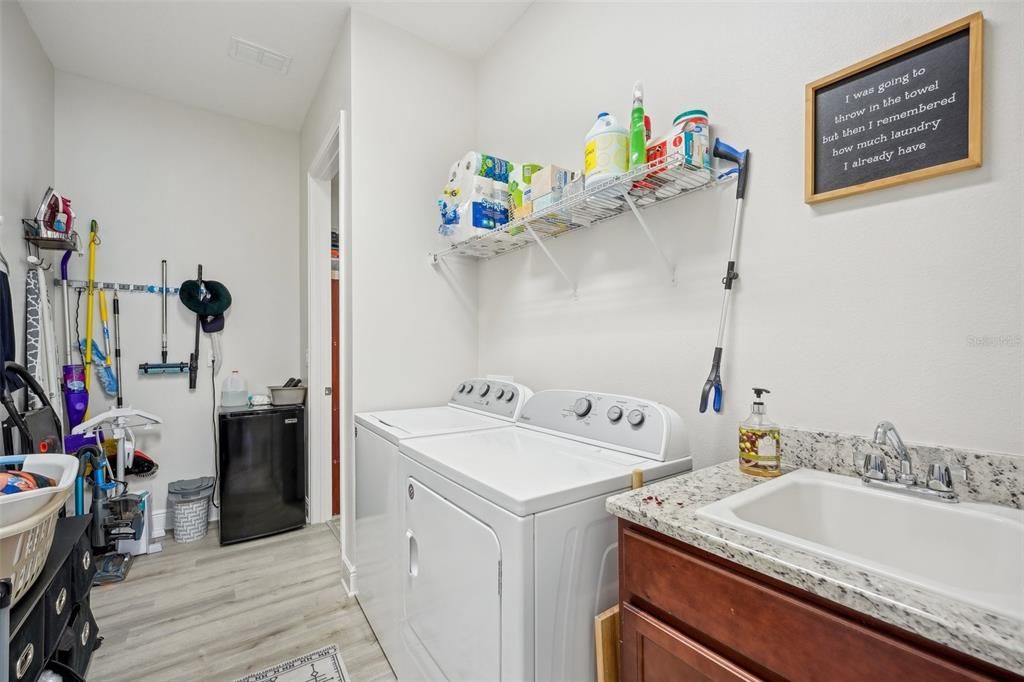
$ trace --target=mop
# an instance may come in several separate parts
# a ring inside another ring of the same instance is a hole
[[[128,459],[125,469],[126,475],[132,475],[141,478],[149,478],[154,477],[159,469],[159,465],[150,457],[144,453],[135,449],[134,437],[126,449]],[[117,381],[116,408],[124,408],[122,389],[122,370],[120,337],[120,305],[116,290],[113,295],[113,313],[114,365]],[[112,444],[108,450],[109,441],[103,445],[109,457],[111,448],[116,452],[116,447]]]
[[[98,224],[96,220],[92,220],[90,224],[90,230],[88,264],[87,295],[86,338],[91,341],[93,329],[93,307],[95,284],[95,272],[96,248],[99,243]],[[84,369],[84,382],[86,393],[90,387],[90,374],[89,370],[93,359],[93,344],[88,342],[82,350]]]
[[[189,370],[189,364],[184,362],[174,363],[168,363],[167,300],[168,291],[167,282],[167,260],[161,260],[161,286],[160,290],[162,309],[161,334],[161,363],[141,363],[138,368],[139,374],[182,374]]]
[[[118,390],[118,381],[109,363],[109,359],[94,339],[91,343],[91,353],[94,361],[95,375],[99,382],[104,393],[111,397],[115,397]],[[88,343],[87,339],[80,339],[80,351],[84,354]]]
[[[736,203],[729,257],[726,273],[722,280],[724,292],[716,345],[710,373],[702,388],[699,407],[700,414],[706,412],[710,393],[714,392],[712,404],[714,412],[721,412],[723,392],[720,372],[724,335],[733,283],[740,276],[736,270],[737,247],[749,158],[749,149],[740,152],[716,137],[713,154],[717,158],[737,163],[738,172],[736,194]]]
[[[91,343],[90,352],[94,361],[96,375],[104,392],[109,396],[114,397],[119,392],[118,379],[112,368],[112,354],[111,350],[108,311],[106,303],[106,295],[104,290],[100,289],[97,293],[99,303],[102,333],[104,341],[104,351],[96,341],[89,338],[80,340],[80,348],[84,354],[86,344]]]
[[[82,422],[88,406],[88,394],[85,389],[84,366],[73,362],[72,347],[72,335],[74,331],[69,295],[68,282],[68,263],[73,252],[68,249],[61,260],[61,280],[65,318],[65,353],[63,371],[64,401],[69,435],[65,437],[65,447],[66,451],[74,452],[78,449],[68,442],[71,438],[69,431]]]

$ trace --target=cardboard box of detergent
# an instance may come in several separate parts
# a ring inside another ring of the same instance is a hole
[[[524,195],[527,189],[532,185],[532,175],[543,167],[539,164],[527,163],[517,163],[512,165],[512,169],[509,173],[508,186],[509,193],[513,208],[517,208],[523,206],[524,202]]]
[[[536,202],[539,198],[556,191],[560,192],[571,182],[572,172],[554,165],[546,165],[532,173],[530,185],[524,190],[523,200]]]

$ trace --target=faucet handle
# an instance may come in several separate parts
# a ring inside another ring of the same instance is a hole
[[[909,459],[902,459],[900,462],[900,471],[896,478],[897,482],[906,485],[912,486],[917,484],[917,476],[913,473],[911,463]]]
[[[951,470],[947,465],[939,463],[931,463],[928,468],[927,486],[929,489],[941,492],[952,492],[953,488],[953,484]]]
[[[887,467],[885,458],[882,454],[876,453],[869,453],[865,455],[863,463],[863,477],[873,480],[883,481],[887,480]]]

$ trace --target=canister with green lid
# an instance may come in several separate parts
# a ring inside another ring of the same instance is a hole
[[[708,115],[705,110],[697,109],[693,109],[682,112],[673,119],[673,128],[677,130],[686,131],[692,130],[694,126],[701,124],[705,125],[709,125]]]

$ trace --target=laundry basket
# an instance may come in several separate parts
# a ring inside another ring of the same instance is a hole
[[[22,470],[46,476],[57,482],[55,486],[0,497],[0,580],[11,582],[12,590],[11,605],[17,603],[32,586],[42,570],[51,546],[59,513],[64,507],[73,490],[73,485],[78,469],[78,460],[66,455],[28,455],[15,457],[0,457],[0,464],[22,464]]]
[[[187,543],[199,540],[206,536],[208,530],[210,505],[214,491],[215,477],[201,477],[196,479],[180,480],[168,484],[168,504],[172,507],[174,518],[174,537],[176,542]]]

